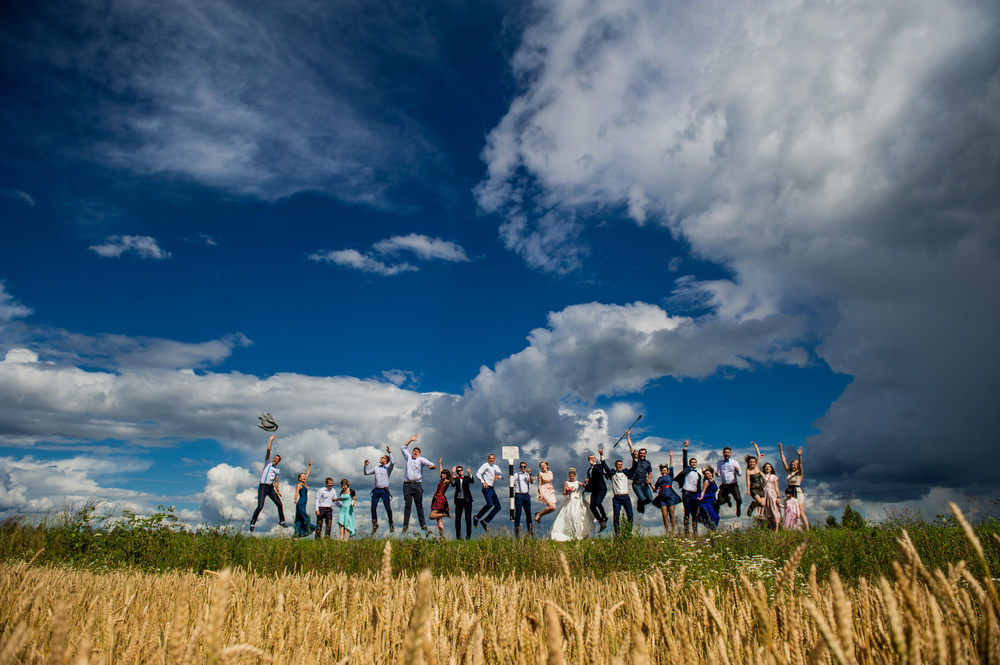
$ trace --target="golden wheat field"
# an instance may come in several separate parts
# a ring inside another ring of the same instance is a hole
[[[862,581],[846,589],[835,574],[827,584],[796,571],[806,544],[788,561],[769,592],[760,581],[743,579],[722,589],[708,590],[679,576],[667,581],[659,570],[644,576],[622,574],[601,580],[575,578],[563,559],[563,569],[549,578],[471,576],[392,575],[388,541],[383,568],[365,576],[302,574],[270,577],[238,572],[154,575],[124,572],[105,574],[37,567],[25,562],[0,567],[0,665],[8,663],[517,663],[521,664],[658,663],[722,665],[842,665],[995,662],[1000,661],[999,601],[991,578],[976,579],[962,563],[932,572],[923,565],[904,531],[894,580]],[[982,557],[981,544],[954,507],[973,549]]]

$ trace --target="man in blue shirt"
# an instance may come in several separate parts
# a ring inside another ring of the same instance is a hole
[[[637,509],[640,514],[644,513],[645,507],[653,501],[653,496],[651,487],[652,477],[652,464],[646,459],[647,453],[646,448],[635,449],[630,437],[630,429],[625,434],[628,445],[633,461],[631,471],[632,487],[637,497]]]
[[[379,526],[377,515],[377,508],[379,501],[383,502],[387,516],[390,532],[394,531],[393,517],[390,504],[389,477],[394,467],[395,461],[389,446],[385,447],[387,454],[381,457],[379,466],[369,470],[369,459],[364,460],[364,475],[375,475],[375,484],[371,493],[372,499],[371,507],[372,525],[372,532],[376,532]]]

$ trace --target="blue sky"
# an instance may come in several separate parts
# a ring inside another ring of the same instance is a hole
[[[252,510],[266,435],[254,426],[261,411],[275,414],[287,478],[314,457],[317,476],[352,477],[362,489],[361,462],[419,432],[426,456],[471,466],[504,445],[519,445],[532,463],[548,458],[558,477],[642,414],[640,435],[658,463],[686,437],[703,460],[729,445],[741,455],[753,439],[772,457],[777,443],[803,447],[811,514],[837,513],[848,498],[874,519],[902,505],[938,513],[948,499],[996,493],[997,474],[964,472],[941,452],[989,459],[997,427],[1000,254],[998,9],[989,2],[646,4],[539,2],[344,2],[234,3],[213,0],[194,3],[7,2],[0,8],[0,225],[0,515],[43,514],[98,496],[111,511],[173,503],[191,523],[241,520]]]

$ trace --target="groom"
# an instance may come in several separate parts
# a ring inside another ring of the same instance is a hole
[[[607,488],[602,468],[598,464],[597,458],[592,453],[588,458],[589,467],[585,486],[583,491],[591,493],[590,504],[590,509],[600,526],[599,532],[605,530],[607,523],[607,515],[603,505],[603,501],[607,493]],[[603,462],[603,446],[599,446],[599,453]]]

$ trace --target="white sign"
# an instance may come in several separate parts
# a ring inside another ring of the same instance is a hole
[[[510,462],[516,459],[519,459],[519,448],[516,446],[502,446],[502,458]]]

